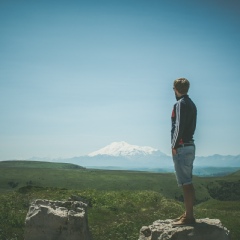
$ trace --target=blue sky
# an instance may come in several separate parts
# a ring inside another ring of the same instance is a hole
[[[103,147],[114,141],[125,141],[131,144],[157,148],[170,155],[170,116],[175,99],[172,87],[173,80],[179,77],[187,77],[191,83],[189,94],[198,107],[198,121],[195,137],[197,148],[197,155],[228,154],[233,155],[240,154],[239,136],[240,130],[239,118],[240,60],[240,4],[233,0],[205,1],[109,0],[87,1],[1,0],[0,7],[0,160],[15,159],[27,159],[33,156],[44,157],[70,157],[84,155]]]

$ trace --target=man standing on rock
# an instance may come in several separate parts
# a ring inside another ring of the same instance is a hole
[[[195,146],[193,138],[196,126],[197,110],[195,105],[188,95],[187,95],[190,85],[189,81],[185,78],[180,78],[175,80],[173,88],[177,101],[173,108],[172,115],[171,144],[172,142],[172,154],[176,175],[178,185],[182,187],[183,191],[184,200],[185,208],[186,212],[181,216],[174,221],[174,225],[194,224],[195,220],[193,212],[193,208],[195,197],[195,193],[194,188],[192,182],[192,178],[193,162],[195,158]]]

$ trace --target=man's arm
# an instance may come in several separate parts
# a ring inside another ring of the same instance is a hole
[[[178,101],[180,102],[177,102],[175,109],[174,108],[176,117],[175,125],[172,137],[172,149],[175,149],[171,151],[173,154],[176,153],[176,149],[179,143],[182,138],[183,132],[185,127],[186,115],[186,106],[182,101]]]

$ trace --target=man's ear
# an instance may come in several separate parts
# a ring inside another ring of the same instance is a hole
[[[181,95],[176,88],[174,89],[177,96],[180,97]]]

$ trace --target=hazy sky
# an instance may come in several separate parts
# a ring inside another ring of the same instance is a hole
[[[99,149],[115,141],[125,141],[133,145],[149,146],[159,149],[165,153],[170,154],[171,113],[175,98],[172,86],[174,79],[181,77],[187,77],[191,83],[189,95],[196,103],[198,110],[198,119],[195,137],[197,148],[197,155],[228,154],[235,155],[240,153],[239,135],[240,131],[239,119],[240,115],[239,99],[240,83],[240,2],[232,0],[167,1],[161,0],[98,0],[94,1],[12,0],[0,0],[0,160],[15,159],[26,159],[34,156],[43,157],[70,157],[84,155]]]

